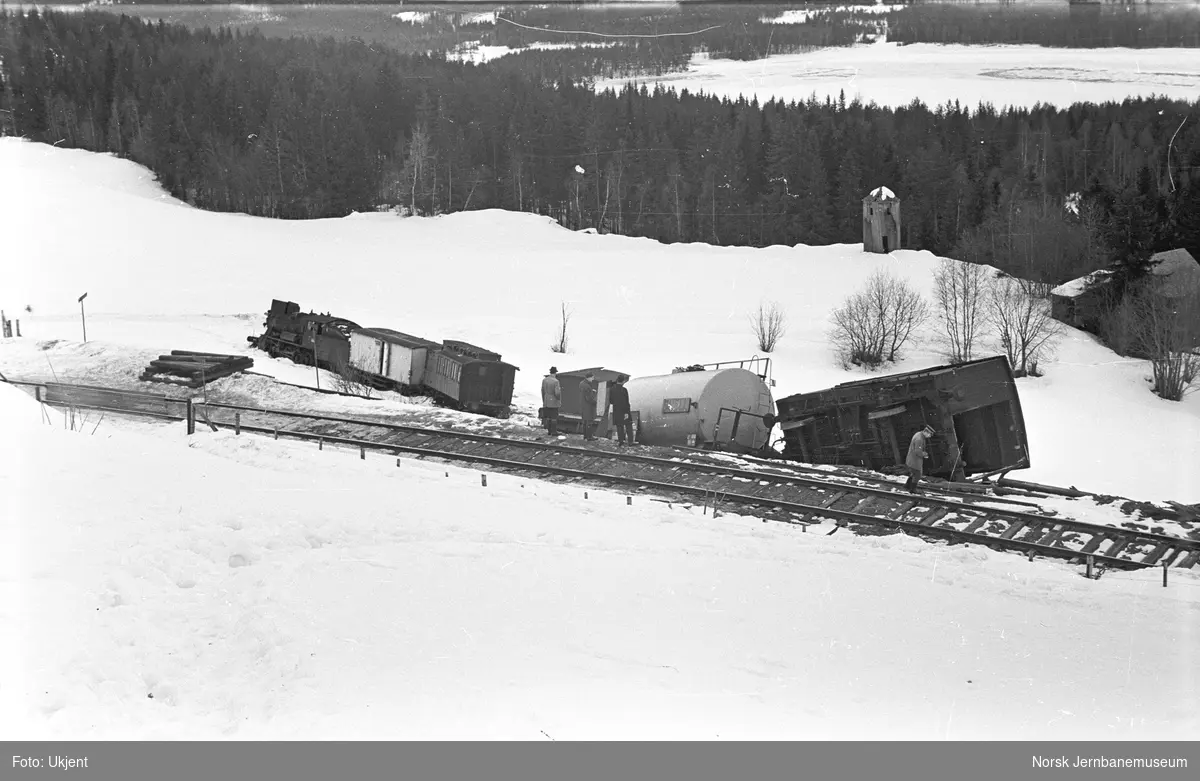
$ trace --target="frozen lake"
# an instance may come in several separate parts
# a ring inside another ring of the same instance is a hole
[[[641,83],[731,98],[756,96],[761,103],[771,99],[802,101],[812,95],[836,100],[843,91],[848,102],[855,98],[889,107],[903,106],[918,98],[930,106],[956,100],[973,108],[981,102],[990,102],[998,109],[1005,106],[1031,107],[1038,103],[1064,107],[1077,102],[1107,102],[1156,94],[1189,101],[1200,99],[1200,56],[1195,49],[1072,49],[1022,45],[982,46],[878,43],[845,48],[828,48],[807,53],[775,56],[759,61],[716,60],[703,55],[694,56],[689,72],[650,78],[601,80],[596,89],[620,88],[627,83]]]

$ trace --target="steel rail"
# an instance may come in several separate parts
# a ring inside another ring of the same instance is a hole
[[[824,516],[852,523],[894,526],[920,535],[927,534],[957,541],[1038,553],[1050,557],[1081,561],[1090,555],[1094,562],[1105,564],[1113,568],[1145,568],[1153,565],[1101,554],[1087,554],[1080,551],[1032,542],[1000,538],[952,528],[926,525],[921,523],[744,494],[719,492],[721,503],[729,501],[740,504],[786,510],[803,515]],[[488,464],[511,469],[551,473],[590,480],[643,487],[669,492],[712,495],[713,490],[697,486],[665,482],[632,476],[605,474],[549,464],[539,464],[476,454],[467,454],[424,447],[291,430],[283,430],[243,424],[240,429],[248,432],[280,436],[309,441],[314,440],[357,447],[410,453],[449,460]],[[802,520],[781,522],[806,525]]]
[[[826,490],[834,488],[896,501],[907,497],[899,491],[794,475],[766,473],[686,460],[678,460],[632,453],[616,453],[548,442],[510,439],[492,436],[412,426],[358,418],[327,417],[316,414],[248,407],[216,402],[197,402],[197,406],[213,407],[316,420],[326,423],[357,425],[416,434],[477,441],[532,450],[552,450],[594,458],[603,458],[614,461],[634,461],[672,468],[691,467],[693,471],[705,471],[724,476],[739,477],[756,481],[772,481]],[[1017,510],[987,507],[987,514],[991,517],[1041,525],[1050,524],[1079,532],[1133,535],[1158,542],[1177,543],[1189,549],[1200,550],[1200,541],[1147,531],[1132,530],[1056,516],[1042,515]],[[959,501],[921,493],[921,503],[937,505],[958,512],[975,509]],[[989,501],[986,497],[973,496],[976,501]]]
[[[772,472],[761,472],[722,465],[592,449],[530,440],[520,440],[441,429],[432,429],[357,418],[345,418],[192,399],[195,420],[215,426],[237,425],[248,432],[310,440],[316,439],[363,448],[404,452],[449,460],[490,464],[507,469],[556,474],[573,478],[636,486],[669,493],[719,495],[722,500],[809,517],[823,517],[851,523],[899,528],[907,532],[1073,560],[1089,558],[1112,567],[1143,568],[1170,563],[1186,553],[1181,563],[1187,567],[1200,560],[1200,540],[991,507],[983,507],[925,494],[911,498],[898,491]],[[552,452],[591,460],[585,469],[430,447],[435,443],[413,444],[257,425],[212,418],[207,412],[220,409],[307,420],[331,426],[355,426],[384,431],[538,453]],[[831,494],[824,505],[813,505],[782,498],[726,491],[707,486],[595,471],[596,462],[640,463],[691,478],[712,476],[756,482],[768,491],[789,486],[810,488]],[[158,412],[55,401],[50,404],[172,420],[183,419]],[[896,504],[880,515],[854,512],[872,497]],[[1065,532],[1092,534],[1092,539],[1078,549],[1059,545]],[[1144,561],[1117,557],[1117,553],[1157,543]],[[1011,524],[1001,534],[977,532],[988,523]],[[859,498],[851,510],[829,506],[846,498]],[[943,521],[969,523],[968,529],[934,525]],[[923,515],[919,521],[903,520],[915,508]],[[1106,540],[1113,543],[1105,554],[1095,552]],[[45,382],[14,381],[17,385],[46,386]],[[1038,539],[1014,539],[1021,533],[1031,533]],[[805,524],[805,520],[771,518],[783,522]],[[188,400],[165,397],[171,403],[186,404]],[[88,386],[92,390],[122,391]]]

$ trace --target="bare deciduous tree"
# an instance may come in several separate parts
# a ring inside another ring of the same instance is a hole
[[[1131,304],[1136,351],[1149,359],[1153,372],[1153,392],[1166,400],[1179,401],[1193,388],[1200,373],[1200,352],[1196,349],[1200,341],[1200,298],[1193,296],[1181,299],[1167,298],[1144,290],[1128,295]]]
[[[975,345],[988,319],[985,298],[988,278],[985,266],[942,258],[935,273],[935,305],[938,319],[946,341],[948,357],[952,363],[963,363],[972,359]]]
[[[768,353],[773,352],[778,342],[786,332],[786,315],[776,302],[770,302],[769,305],[760,303],[756,312],[750,316],[751,326],[757,341],[759,350]]]
[[[1052,354],[1053,347],[1062,331],[1062,325],[1051,317],[1048,295],[1049,286],[1045,284],[1006,276],[993,279],[988,290],[988,314],[995,327],[1000,346],[1009,360],[1015,376],[1040,376],[1039,363]]]
[[[566,353],[568,348],[568,325],[572,313],[566,303],[562,301],[561,306],[561,320],[555,336],[555,341],[551,346],[551,350],[556,353]]]
[[[922,325],[929,317],[929,306],[923,298],[905,282],[884,271],[877,271],[869,279],[864,288],[848,297],[832,315],[833,326],[830,338],[844,366],[859,365],[875,368],[886,362],[894,362],[915,329]]]
[[[334,390],[342,394],[356,396],[368,399],[372,398],[373,388],[364,372],[353,366],[347,357],[335,360],[332,366],[333,382]]]

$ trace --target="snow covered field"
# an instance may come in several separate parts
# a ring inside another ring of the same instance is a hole
[[[957,99],[964,108],[974,109],[983,101],[999,109],[1008,105],[1030,108],[1039,103],[1065,108],[1074,102],[1106,102],[1156,94],[1193,102],[1200,93],[1200,57],[1194,49],[1073,49],[1020,45],[977,46],[926,44],[899,45],[881,42],[850,47],[828,48],[801,54],[779,55],[756,61],[729,61],[696,54],[687,73],[669,74],[653,79],[641,78],[597,81],[596,89],[616,88],[634,82],[730,98],[756,96],[760,103],[770,100],[803,101],[814,94],[819,99],[844,97],[891,107],[904,106],[917,99],[932,107]]]
[[[1177,571],[1166,590],[1155,572],[1112,573],[1088,582],[1073,565],[891,536],[867,537],[764,523],[609,493],[494,474],[482,488],[478,471],[355,453],[221,432],[185,437],[183,426],[90,419],[86,432],[70,431],[22,392],[0,383],[0,568],[1,647],[0,730],[13,738],[578,738],[1192,739],[1200,727],[1195,655],[1200,614],[1200,576]],[[517,407],[532,413],[544,369],[604,365],[636,374],[663,373],[680,364],[747,357],[755,351],[746,316],[761,301],[779,301],[791,322],[775,358],[776,397],[856,378],[835,365],[823,336],[829,309],[883,265],[928,292],[937,258],[923,251],[864,256],[859,246],[719,248],[569,232],[542,218],[492,211],[415,220],[380,214],[299,223],[199,212],[162,194],[144,168],[108,156],[0,139],[0,219],[7,242],[0,272],[0,305],[26,336],[0,341],[0,371],[6,375],[128,385],[152,355],[174,348],[252,354],[257,370],[303,385],[313,372],[246,349],[272,297],[435,338],[461,338],[493,348],[518,365]],[[1042,378],[1019,381],[1035,467],[1022,477],[1146,499],[1199,500],[1200,396],[1173,405],[1150,394],[1145,371],[1071,330]],[[421,401],[391,397],[369,402],[322,396],[259,377],[241,379],[243,391],[290,404],[429,415]],[[933,332],[925,331],[897,370],[940,363]],[[562,300],[573,308],[568,355],[549,351]],[[77,297],[88,291],[88,343],[81,344]],[[482,421],[439,409],[447,420]]]

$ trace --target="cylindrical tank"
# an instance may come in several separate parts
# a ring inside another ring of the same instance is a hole
[[[639,440],[646,445],[689,445],[689,435],[694,435],[693,445],[701,447],[717,442],[722,446],[742,450],[757,450],[768,443],[770,428],[762,418],[775,412],[770,390],[761,377],[740,367],[707,371],[682,372],[631,379],[626,386],[629,394],[631,410],[640,414]],[[738,411],[749,414],[736,415]]]

